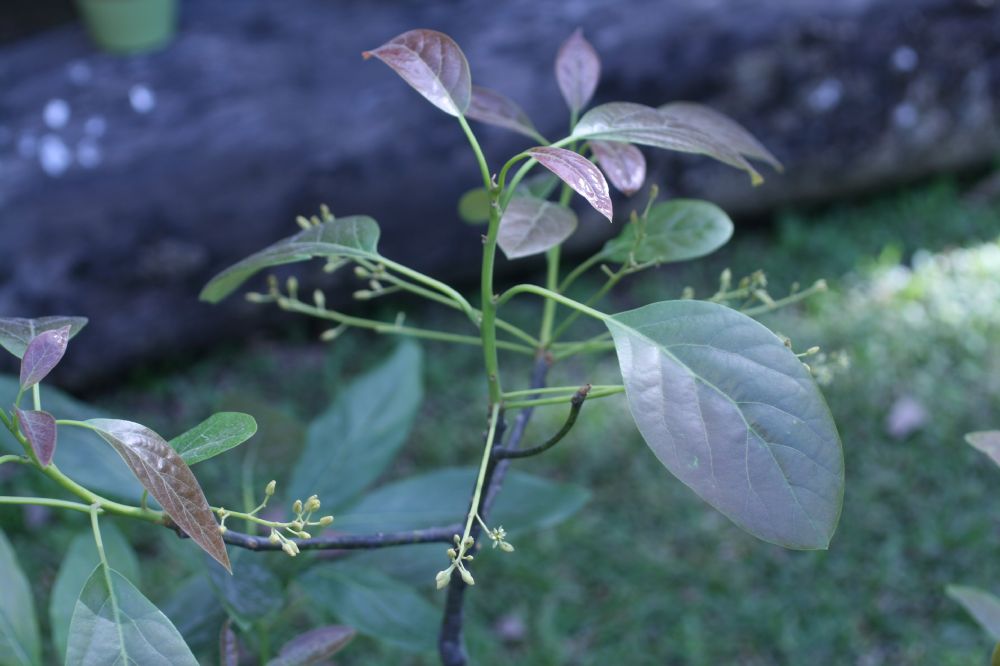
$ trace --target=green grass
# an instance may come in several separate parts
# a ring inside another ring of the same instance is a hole
[[[989,640],[943,591],[951,581],[1000,591],[1000,471],[961,441],[963,432],[1000,424],[1000,212],[965,204],[947,181],[818,214],[784,214],[772,235],[741,233],[724,251],[707,262],[661,269],[634,280],[605,305],[613,311],[677,295],[688,284],[701,296],[713,292],[720,269],[730,265],[737,276],[765,268],[776,297],[793,283],[828,278],[832,292],[766,320],[802,350],[816,344],[851,360],[846,371],[831,358],[810,359],[827,382],[825,390],[844,442],[848,486],[840,525],[829,552],[791,552],[756,541],[705,505],[661,467],[635,431],[621,396],[587,403],[572,435],[543,457],[515,463],[522,470],[591,487],[594,499],[581,513],[554,529],[518,538],[514,555],[487,550],[475,563],[476,581],[467,612],[476,664],[983,664],[990,650]],[[330,350],[313,344],[269,342],[223,352],[175,375],[149,376],[95,399],[103,407],[172,435],[218,408],[253,412],[261,423],[255,477],[256,486],[286,471],[301,445],[304,423],[322,409],[340,379],[368,367],[388,348],[389,342],[356,332],[338,340]],[[426,345],[428,399],[411,441],[389,475],[397,478],[443,465],[475,463],[479,456],[484,393],[479,350]],[[0,519],[38,582],[40,607],[75,518],[60,516],[42,532],[32,532],[9,510]],[[198,565],[169,534],[150,539],[144,525],[127,530],[152,565],[143,580],[153,600],[164,599],[176,584],[176,570]],[[902,440],[886,435],[885,415],[902,395],[920,401],[930,415],[924,427]],[[432,664],[435,658],[407,655],[361,638],[338,664]],[[616,363],[611,356],[591,362],[574,362],[553,370],[553,382],[616,382]],[[232,460],[208,462],[198,470],[213,499],[239,500]],[[528,441],[544,438],[562,422],[563,411],[542,411],[528,431]],[[503,643],[493,628],[505,620],[518,619],[527,631],[521,640]],[[287,625],[305,625],[314,612],[297,596],[287,610]],[[505,389],[523,388],[528,364],[520,360],[504,375]],[[294,580],[300,562],[269,555],[287,581]],[[419,310],[408,321],[459,322],[435,311]],[[530,302],[517,301],[513,318],[530,322]],[[428,597],[440,605],[444,596],[430,591],[434,570],[427,571]]]

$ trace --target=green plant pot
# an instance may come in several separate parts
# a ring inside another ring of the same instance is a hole
[[[77,0],[78,6],[91,37],[98,46],[107,51],[118,53],[131,53],[153,50],[165,46],[172,38],[176,30],[177,0]]]

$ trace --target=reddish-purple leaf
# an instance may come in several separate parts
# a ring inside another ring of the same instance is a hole
[[[660,111],[676,121],[697,129],[725,144],[747,158],[758,159],[767,163],[779,172],[783,171],[783,167],[776,157],[747,130],[731,118],[708,107],[690,102],[675,102],[659,106]]]
[[[394,70],[408,83],[430,102],[445,112],[455,116],[463,115],[471,102],[471,79],[468,62],[458,45],[447,35],[433,30],[419,29],[403,33],[378,48],[363,53],[364,58],[376,57]]]
[[[44,331],[33,338],[28,344],[21,362],[20,375],[20,384],[22,389],[26,389],[38,383],[47,376],[62,358],[66,350],[70,335],[71,327],[67,325],[58,329]]]
[[[231,567],[225,545],[215,519],[197,479],[179,454],[159,435],[146,427],[133,422],[111,419],[92,419],[86,422],[116,450],[149,493],[159,504],[176,525],[231,573]]]
[[[266,666],[306,666],[336,654],[352,641],[356,633],[354,628],[340,625],[330,625],[308,631],[292,639],[282,647],[277,657],[268,662]]]
[[[19,429],[31,446],[40,463],[45,467],[51,464],[55,452],[57,441],[57,429],[55,418],[47,412],[38,410],[23,410],[15,408]]]
[[[509,260],[542,253],[563,242],[574,232],[577,226],[577,218],[571,209],[540,198],[527,196],[513,198],[507,206],[501,219],[497,239],[500,247]]]
[[[563,44],[558,52],[555,64],[555,72],[560,91],[572,112],[577,112],[584,108],[591,99],[596,89],[601,70],[600,58],[594,48],[583,36],[582,29],[578,28]]]
[[[12,354],[18,358],[22,358],[29,342],[41,332],[70,326],[70,339],[74,336],[86,325],[88,320],[84,317],[62,316],[48,316],[34,319],[20,318],[0,318],[0,345]]]
[[[589,161],[573,151],[552,147],[535,147],[526,152],[552,172],[590,203],[601,214],[611,222],[613,213],[608,184],[600,170]]]
[[[220,666],[239,666],[239,649],[236,635],[232,628],[232,621],[228,618],[223,624],[220,633],[219,641],[220,661]]]
[[[646,176],[646,161],[641,151],[633,145],[625,143],[605,141],[591,141],[590,144],[598,164],[603,170],[611,184],[617,189],[628,196],[632,195],[642,187]]]
[[[523,110],[514,102],[500,93],[491,89],[480,86],[473,85],[470,105],[465,113],[466,117],[485,123],[511,130],[532,138],[538,138],[538,133],[531,121]]]

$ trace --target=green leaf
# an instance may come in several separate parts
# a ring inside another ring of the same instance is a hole
[[[255,554],[239,551],[234,554],[232,575],[210,562],[208,564],[209,576],[213,590],[228,614],[242,631],[250,631],[255,623],[280,611],[284,602],[282,585],[277,576],[266,567]]]
[[[504,128],[532,138],[538,137],[538,133],[527,114],[514,102],[499,92],[480,86],[473,85],[470,105],[465,113],[466,117],[488,124]]]
[[[236,412],[223,412],[214,414],[198,425],[170,441],[171,445],[189,466],[214,457],[239,445],[251,438],[257,432],[257,424],[253,417],[247,414]]]
[[[361,633],[411,651],[420,652],[433,650],[439,628],[440,611],[414,589],[387,576],[376,570],[345,561],[336,565],[315,567],[298,579],[302,589],[314,606],[326,616],[353,627]]]
[[[110,664],[131,664],[146,666],[198,666],[198,662],[171,621],[135,588],[126,578],[113,569],[106,573],[99,565],[87,580],[73,611],[65,666],[106,666]]]
[[[759,184],[763,179],[738,151],[699,129],[680,123],[654,108],[638,104],[623,102],[614,102],[595,107],[585,114],[575,127],[571,136],[575,139],[616,141],[656,147],[664,149],[705,155],[750,173],[753,184]]]
[[[394,70],[410,85],[435,106],[453,116],[463,115],[470,104],[471,94],[471,77],[468,63],[460,48],[449,36],[433,30],[419,29],[403,33],[378,48],[363,53],[364,58],[376,57]]]
[[[603,170],[611,184],[625,195],[630,196],[641,188],[646,178],[646,161],[641,151],[631,144],[611,141],[599,141],[595,140],[589,142],[599,166]]]
[[[23,355],[20,370],[20,383],[22,390],[27,389],[42,381],[56,366],[65,354],[70,336],[71,326],[67,325],[60,328],[41,332],[28,343]]]
[[[577,226],[577,218],[572,210],[556,203],[533,197],[515,197],[508,204],[501,219],[498,234],[498,244],[509,260],[542,253],[560,244],[572,235]]]
[[[477,471],[473,467],[443,469],[388,484],[363,497],[358,503],[337,515],[336,527],[349,533],[419,529],[431,525],[444,525],[464,519]],[[555,482],[518,472],[511,472],[505,479],[504,492],[499,495],[495,507],[488,520],[491,527],[502,525],[511,533],[552,526],[571,516],[589,500],[589,491],[577,485]]]
[[[268,666],[307,666],[329,657],[339,652],[351,642],[356,635],[356,631],[351,627],[335,625],[331,625],[317,628],[299,635],[287,642],[281,649],[277,657],[268,662]]]
[[[488,221],[490,216],[490,199],[489,194],[484,187],[479,187],[465,192],[460,198],[458,204],[458,213],[461,220],[470,224],[480,224]]]
[[[636,262],[670,263],[694,259],[710,254],[724,245],[732,236],[733,224],[724,211],[709,202],[685,199],[676,199],[657,204],[652,207],[646,220],[628,224],[619,236],[606,242],[601,254],[610,261],[625,263],[633,253]],[[641,240],[637,243],[637,234],[641,234]]]
[[[0,530],[0,666],[33,666],[41,663],[41,647],[38,627],[30,585],[19,565],[15,554],[4,533]]]
[[[948,585],[945,590],[949,596],[963,606],[966,610],[987,633],[996,641],[1000,641],[1000,599],[994,595],[973,587],[954,585]]]
[[[981,431],[966,434],[965,439],[968,444],[990,457],[993,462],[1000,466],[1000,431]]]
[[[138,423],[114,419],[90,419],[86,423],[113,447],[144,486],[172,520],[197,544],[230,572],[231,568],[226,549],[213,513],[197,480],[185,462],[163,438],[153,431]]]
[[[94,569],[100,562],[92,531],[88,528],[73,539],[63,560],[53,585],[49,606],[49,614],[52,631],[52,639],[61,660],[65,658],[69,629],[74,606],[84,586]],[[138,560],[130,545],[118,529],[112,523],[105,521],[101,528],[104,548],[109,564],[128,580],[139,583],[140,569]]]
[[[188,645],[197,651],[216,642],[218,629],[226,618],[226,613],[215,594],[207,573],[202,572],[188,578],[173,586],[174,592],[163,604],[162,610],[174,623]]]
[[[384,471],[408,436],[422,399],[421,365],[422,357],[419,346],[408,341],[401,344],[383,364],[355,380],[338,392],[333,405],[310,425],[305,446],[292,472],[289,491],[292,498],[304,498],[316,493],[325,505],[337,509],[343,506],[366,488]]]
[[[43,467],[47,467],[52,461],[57,446],[57,428],[55,419],[50,413],[39,410],[23,410],[16,408],[14,409],[19,430],[30,445],[35,455]]]
[[[748,131],[732,119],[708,107],[690,102],[674,102],[659,106],[658,110],[679,123],[695,128],[723,143],[740,154],[750,159],[758,159],[767,163],[780,173],[784,169],[776,157]]]
[[[80,428],[61,428],[59,434],[60,445],[55,455],[55,461],[61,470],[79,483],[96,492],[135,503],[142,492],[142,487],[118,455],[101,441]],[[47,410],[66,419],[81,420],[102,415],[101,410],[77,401],[56,388],[46,387],[43,391],[43,402]],[[19,389],[18,379],[10,376],[0,375],[0,404],[12,404]],[[4,428],[0,428],[0,449],[13,453],[23,453],[22,447]]]
[[[580,195],[596,210],[611,222],[613,217],[613,210],[608,184],[600,170],[584,157],[570,150],[553,147],[535,147],[525,152],[553,173]]]
[[[365,216],[350,216],[327,221],[282,240],[233,265],[214,277],[203,289],[200,295],[200,299],[213,303],[219,302],[255,274],[265,268],[308,260],[315,257],[340,258],[360,257],[374,260],[378,258],[376,248],[380,233],[378,225],[372,218]]]
[[[595,92],[600,76],[601,64],[598,54],[591,44],[584,38],[582,30],[578,28],[561,46],[555,62],[555,73],[558,85],[563,97],[571,111],[577,112],[587,105]]]
[[[19,318],[0,318],[0,345],[12,354],[18,358],[22,358],[30,341],[42,332],[62,328],[66,326],[70,327],[69,338],[74,337],[89,321],[84,317],[60,316],[50,316],[35,319]]]
[[[630,410],[645,441],[668,470],[736,524],[765,541],[796,549],[826,549],[838,522],[842,504],[844,477],[841,443],[828,407],[807,369],[778,337],[752,318],[718,304],[686,300],[657,303],[609,317],[605,322],[613,335]]]

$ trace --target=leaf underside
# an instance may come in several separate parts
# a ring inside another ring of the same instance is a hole
[[[963,606],[966,610],[987,633],[996,641],[1000,641],[1000,599],[994,595],[976,588],[957,585],[949,585],[946,589],[948,595]]]
[[[513,131],[532,138],[537,137],[537,132],[529,117],[516,103],[497,91],[480,86],[473,85],[472,90],[471,102],[465,113],[466,117],[481,122]]]
[[[593,96],[600,78],[601,66],[600,59],[595,49],[584,37],[581,29],[577,29],[561,46],[555,61],[555,73],[558,85],[563,97],[571,111],[577,112],[586,106]]]
[[[993,462],[1000,466],[1000,430],[995,431],[984,431],[969,433],[965,435],[966,442],[976,449],[990,457]]]
[[[277,657],[269,662],[267,666],[305,666],[316,663],[333,655],[340,651],[350,643],[356,635],[356,631],[350,627],[338,625],[329,625],[311,630],[295,637],[287,642],[281,649]]]
[[[629,407],[643,438],[667,469],[732,521],[760,539],[793,549],[826,549],[838,522],[842,503],[844,475],[840,439],[826,403],[805,367],[779,338],[753,319],[718,304],[687,300],[657,303],[610,317],[606,322],[612,334],[624,380]]]
[[[575,152],[561,148],[547,147],[536,147],[525,151],[543,166],[551,171],[580,195],[596,210],[611,222],[613,217],[612,203],[608,184],[600,170],[588,160]]]
[[[63,316],[50,316],[33,319],[23,318],[0,318],[0,345],[12,354],[18,358],[22,358],[29,342],[40,333],[49,330],[59,329],[66,326],[70,327],[70,339],[78,333],[88,322],[86,317]]]
[[[646,161],[641,151],[631,144],[611,141],[595,141],[589,142],[599,165],[613,186],[627,196],[631,196],[641,188],[646,178]]]
[[[542,253],[560,244],[571,236],[578,226],[575,213],[570,209],[553,202],[533,197],[515,197],[508,204],[501,219],[497,239],[500,247],[509,260]]]
[[[747,130],[731,118],[708,107],[693,102],[673,102],[658,107],[658,110],[680,123],[688,125],[722,142],[749,159],[757,159],[765,162],[780,173],[784,168],[774,155]]]
[[[70,336],[71,327],[67,325],[57,329],[47,330],[39,334],[28,343],[22,359],[20,373],[20,382],[22,389],[27,389],[42,381],[55,367],[65,354]]]
[[[57,428],[55,418],[47,412],[38,410],[23,410],[15,408],[18,425],[22,433],[28,441],[34,453],[43,467],[48,466],[53,460],[57,444]]]

